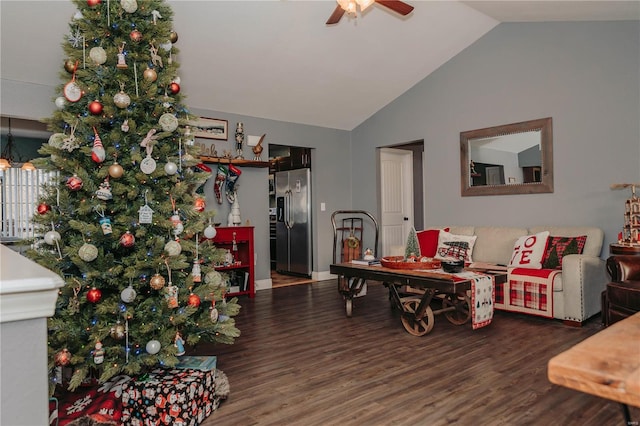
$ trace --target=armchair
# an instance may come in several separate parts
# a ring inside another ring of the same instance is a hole
[[[602,320],[604,325],[607,326],[619,321],[640,311],[640,256],[630,255],[615,255],[609,257],[606,262],[606,269],[611,278],[611,282],[607,284],[606,288],[602,294]]]

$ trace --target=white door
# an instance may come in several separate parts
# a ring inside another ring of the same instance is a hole
[[[404,254],[404,248],[409,230],[414,225],[413,214],[413,151],[381,147],[380,152],[380,206],[381,216],[380,231],[382,256]]]

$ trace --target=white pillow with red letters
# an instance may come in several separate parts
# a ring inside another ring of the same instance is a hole
[[[511,260],[508,266],[512,267],[534,269],[542,269],[542,260],[546,247],[548,238],[550,233],[547,230],[536,234],[524,236],[518,239],[515,244]]]

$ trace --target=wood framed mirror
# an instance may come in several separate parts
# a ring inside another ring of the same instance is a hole
[[[460,134],[461,184],[461,195],[466,196],[553,193],[553,166],[552,117],[462,132]]]

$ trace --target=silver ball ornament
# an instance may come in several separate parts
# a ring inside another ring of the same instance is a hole
[[[136,297],[137,293],[136,292],[131,285],[121,291],[121,300],[126,303],[130,303],[134,301]]]
[[[163,113],[159,119],[159,123],[163,131],[167,132],[171,132],[175,131],[178,127],[179,123],[177,118],[173,114],[167,113]]]
[[[208,225],[204,230],[204,236],[208,239],[212,239],[216,237],[217,232],[214,226],[210,225]]]
[[[113,96],[114,103],[118,108],[125,108],[129,106],[131,102],[130,96],[125,93],[124,91],[121,91],[117,93]]]
[[[95,245],[88,243],[84,243],[80,248],[78,252],[79,256],[82,260],[86,262],[90,262],[96,259],[98,255],[98,250]]]
[[[164,169],[166,174],[168,175],[172,175],[176,174],[178,169],[176,164],[173,162],[170,161],[166,163]]]
[[[180,242],[174,241],[176,240],[171,240],[165,244],[164,249],[168,254],[170,256],[177,256],[181,253],[182,249],[179,243]]]
[[[99,46],[92,48],[89,53],[89,56],[97,65],[101,65],[105,63],[107,59],[107,55],[105,49]]]
[[[158,353],[161,349],[161,345],[159,341],[157,340],[150,340],[146,345],[146,350],[148,353],[153,355]]]
[[[44,239],[45,243],[50,244],[48,245],[53,245],[58,241],[61,239],[61,234],[56,231],[49,231],[45,234]]]
[[[66,100],[64,97],[60,96],[61,97],[57,97],[55,101],[55,106],[60,110],[64,109],[66,104]]]

